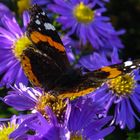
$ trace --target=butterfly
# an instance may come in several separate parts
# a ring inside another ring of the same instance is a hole
[[[140,67],[140,60],[128,61],[122,63],[104,67],[94,71],[83,74],[80,69],[76,69],[71,66],[68,60],[66,53],[65,48],[55,28],[50,22],[46,14],[39,6],[35,5],[29,10],[30,17],[30,21],[27,27],[27,32],[26,30],[27,37],[31,40],[32,44],[24,50],[22,54],[20,59],[22,67],[26,75],[31,82],[34,86],[38,86],[42,88],[46,91],[58,96],[61,98],[76,96],[82,96],[91,92],[97,89],[101,84],[109,79],[117,77],[124,74],[129,73],[134,69]]]

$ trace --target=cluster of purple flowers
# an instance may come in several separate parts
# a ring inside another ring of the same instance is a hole
[[[8,93],[1,101],[19,111],[30,111],[30,114],[25,115],[15,116],[10,119],[0,119],[0,138],[6,139],[15,139],[44,140],[86,140],[84,139],[95,140],[101,139],[114,131],[116,124],[122,129],[128,127],[130,130],[135,128],[135,119],[140,122],[140,117],[136,114],[140,112],[140,87],[139,83],[140,79],[140,75],[138,70],[134,70],[133,73],[120,76],[114,79],[109,80],[96,90],[82,97],[62,100],[55,96],[44,93],[44,91],[38,87],[29,87],[29,81],[25,75],[20,63],[19,58],[25,48],[24,43],[29,43],[26,34],[26,28],[30,19],[27,11],[22,11],[23,15],[22,26],[21,28],[15,17],[16,13],[11,12],[4,4],[0,3],[0,82],[0,86],[8,88]],[[49,14],[50,18],[55,19],[63,31],[63,42],[66,48],[67,55],[71,63],[76,64],[77,67],[81,67],[89,71],[96,70],[104,66],[120,63],[119,52],[124,47],[118,35],[124,34],[124,30],[116,31],[110,22],[110,18],[103,15],[106,10],[105,3],[110,1],[108,0],[52,0],[54,1],[46,0],[36,0],[28,1],[31,5],[36,3],[44,9],[53,14]],[[18,3],[18,9],[22,9]],[[20,3],[23,0],[19,0]]]

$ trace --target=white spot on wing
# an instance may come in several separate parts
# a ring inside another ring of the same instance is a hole
[[[42,23],[38,20],[38,19],[34,22],[39,25]]]
[[[55,28],[52,24],[48,23],[44,23],[44,26],[46,30],[53,30],[54,32]]]
[[[41,28],[39,26],[38,30],[41,31]]]
[[[137,67],[134,65],[129,68],[134,69]]]
[[[43,15],[45,15],[45,12],[40,13]]]
[[[130,66],[134,63],[131,61],[127,61],[125,62],[124,63],[125,67]]]

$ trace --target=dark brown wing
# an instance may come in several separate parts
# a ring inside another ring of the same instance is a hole
[[[118,76],[123,75],[127,73],[131,73],[134,69],[136,69],[140,67],[140,59],[135,59],[137,60],[122,62],[124,63],[116,64],[112,65],[103,67],[100,69],[96,70],[92,72],[88,72],[86,75],[86,76],[91,78],[91,79],[93,78],[99,81],[100,80],[106,80],[118,77]]]
[[[31,40],[32,44],[31,46],[26,48],[23,52],[20,60],[24,71],[27,76],[31,82],[32,83],[36,86],[42,87],[46,89],[50,89],[54,87],[55,83],[55,80],[59,79],[60,76],[67,71],[70,67],[70,65],[68,59],[66,55],[65,49],[61,40],[59,36],[55,30],[55,28],[50,22],[46,14],[39,6],[35,5],[29,10],[30,17],[30,21],[27,27],[27,29],[26,33],[29,39]]]
[[[52,89],[56,79],[58,78],[63,71],[53,59],[46,54],[44,54],[38,50],[33,48],[34,47],[29,47],[25,50],[24,50],[22,55],[21,56],[21,63],[24,71],[27,76],[33,85],[36,86],[42,87],[49,90],[50,89]]]
[[[95,71],[86,73],[86,74],[80,76],[77,80],[79,79],[79,81],[76,85],[70,86],[72,87],[66,90],[60,92],[59,98],[73,97],[82,96],[90,93],[94,91],[104,83],[107,81],[117,77],[121,75],[124,75],[130,73],[135,69],[139,68],[140,66],[140,59],[136,59],[138,60],[131,61],[127,61],[122,63],[109,66],[104,67]]]
[[[38,49],[43,53],[47,54],[52,59],[59,65],[59,67],[65,71],[69,68],[70,65],[66,54],[64,46],[58,34],[55,29],[55,28],[50,22],[46,14],[39,6],[35,5],[29,10],[30,18],[30,23],[28,24],[27,31],[27,35],[31,41],[32,41],[36,48],[37,49]]]

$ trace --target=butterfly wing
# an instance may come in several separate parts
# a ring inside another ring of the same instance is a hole
[[[140,67],[140,59],[136,59],[138,60],[131,61],[127,61],[122,63],[109,66],[106,66],[102,68],[95,71],[86,73],[87,74],[81,75],[81,77],[80,81],[75,87],[71,87],[71,88],[64,91],[59,95],[59,98],[63,98],[75,96],[76,97],[85,95],[90,93],[94,91],[104,83],[119,76],[124,75],[130,73],[134,70]]]
[[[121,75],[123,75],[127,73],[131,73],[134,69],[136,69],[140,67],[140,59],[137,59],[133,61],[127,61],[119,64],[109,65],[111,66],[106,66],[92,72],[88,72],[85,76],[86,76],[92,79],[93,77],[93,79],[106,81],[106,80],[115,78]]]
[[[58,77],[63,70],[62,70],[52,58],[48,56],[44,53],[43,53],[38,50],[33,48],[33,47],[29,47],[25,50],[24,50],[22,55],[21,56],[21,63],[26,75],[35,86],[43,87],[45,89],[52,89],[53,87],[53,83],[55,83],[56,77]]]
[[[55,28],[50,22],[46,14],[39,6],[35,5],[29,10],[30,18],[30,23],[28,24],[27,31],[27,35],[33,43],[37,49],[38,49],[42,52],[46,54],[53,59],[54,59],[59,66],[60,67],[65,71],[69,68],[70,65],[66,54],[64,46],[58,34],[55,29]]]
[[[27,32],[26,30],[27,37],[31,40],[32,44],[31,46],[26,48],[22,53],[20,61],[24,71],[28,78],[34,85],[35,86],[46,88],[46,84],[48,89],[51,89],[54,85],[56,79],[57,79],[70,68],[70,66],[65,50],[64,46],[59,36],[55,30],[55,28],[50,22],[46,14],[39,6],[35,5],[29,10],[30,17],[30,21],[27,27]]]

